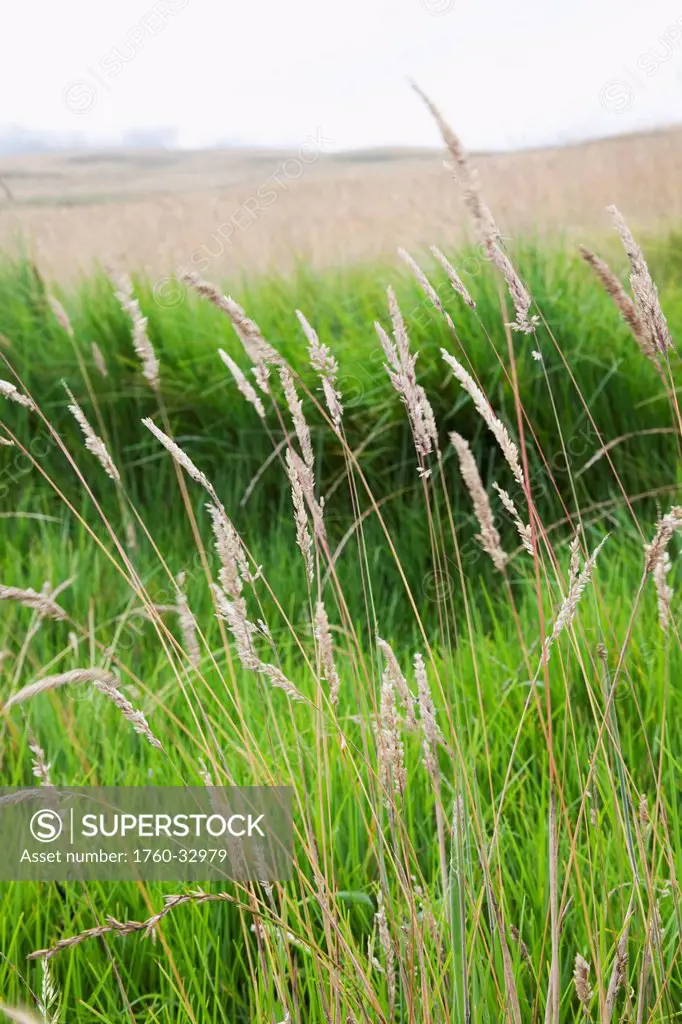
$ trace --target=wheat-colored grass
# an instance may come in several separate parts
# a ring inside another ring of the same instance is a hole
[[[431,243],[446,247],[473,236],[461,197],[443,163],[442,150],[393,150],[363,154],[323,154],[289,180],[280,171],[287,154],[276,152],[148,152],[103,155],[65,154],[0,160],[0,178],[10,186],[13,203],[0,192],[0,249],[15,249],[23,238],[40,267],[57,279],[71,279],[96,262],[132,266],[158,277],[183,268],[221,279],[245,268],[251,271],[290,270],[301,258],[317,268],[394,256],[399,245],[411,252]],[[682,217],[678,172],[682,159],[682,130],[670,130],[574,145],[476,158],[486,199],[506,234],[567,232],[582,240],[608,231],[607,204],[616,203],[635,232],[669,225]],[[283,186],[275,185],[276,199],[249,215],[249,201],[277,170]]]

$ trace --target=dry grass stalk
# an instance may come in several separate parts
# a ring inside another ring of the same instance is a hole
[[[315,635],[319,648],[319,654],[323,679],[329,684],[329,696],[332,706],[338,706],[340,679],[335,665],[332,639],[328,617],[323,602],[319,599],[316,605],[314,627]]]
[[[427,95],[415,85],[415,90],[425,103],[435,120],[454,163],[454,167],[463,190],[464,201],[472,217],[480,240],[485,241],[490,239],[498,241],[500,234],[489,209],[483,200],[477,172],[470,161],[467,153],[458,137],[443,117],[439,110]]]
[[[288,366],[282,365],[279,370],[280,378],[287,404],[299,442],[305,465],[311,469],[315,465],[310,432],[303,410],[302,402],[297,393],[292,373]]]
[[[114,703],[126,720],[132,724],[135,732],[145,737],[153,747],[162,750],[162,745],[152,732],[142,711],[135,709],[131,703],[121,694],[117,687],[115,678],[109,675],[109,680],[93,680],[93,684],[97,690]]]
[[[385,640],[377,636],[376,640],[377,646],[383,655],[386,663],[385,672],[389,673],[391,681],[401,700],[408,725],[414,728],[418,727],[415,712],[415,698],[410,691],[407,682],[392,648]]]
[[[246,400],[252,405],[261,419],[265,421],[265,410],[262,401],[251,384],[247,379],[242,371],[239,367],[223,349],[218,349],[219,355],[230,372],[236,384],[238,389]]]
[[[586,1016],[589,1011],[589,1005],[593,996],[593,992],[589,981],[590,969],[590,965],[580,953],[576,954],[573,976],[576,994]]]
[[[77,669],[45,677],[33,683],[28,684],[16,693],[12,695],[4,706],[5,710],[31,699],[40,693],[67,685],[79,685],[87,683],[116,686],[116,679],[111,673],[103,669],[92,668],[88,669]]]
[[[667,548],[675,532],[682,529],[682,506],[675,506],[664,516],[659,518],[656,531],[650,543],[645,546],[645,572],[651,573],[656,587],[660,625],[664,632],[668,630],[670,618],[670,609],[673,592],[667,581],[667,576],[672,566]]]
[[[53,599],[49,594],[37,592],[31,588],[19,588],[0,584],[0,601],[5,600],[16,601],[22,605],[37,611],[40,615],[52,618],[58,621],[68,618],[67,614]]]
[[[291,449],[287,447],[286,456],[286,467],[291,487],[297,543],[303,555],[308,580],[311,585],[314,578],[313,540],[309,528],[303,485],[303,465],[298,455]]]
[[[575,617],[580,600],[585,589],[591,579],[597,558],[609,535],[606,535],[585,562],[582,572],[570,579],[568,593],[561,606],[551,633],[545,642],[543,654],[545,659],[549,661],[549,652],[550,648],[563,630],[570,627]]]
[[[90,939],[113,933],[122,936],[142,932],[145,938],[153,935],[159,923],[170,913],[179,906],[189,903],[198,903],[226,901],[237,904],[236,898],[227,892],[207,893],[200,889],[181,894],[165,894],[164,899],[164,907],[144,922],[133,921],[121,922],[109,915],[106,919],[106,923],[86,930],[80,934],[59,940],[53,947],[35,951],[28,955],[28,960],[50,960],[60,952],[78,945]]]
[[[14,441],[11,441],[13,440],[2,437],[0,437],[0,446],[5,446],[9,447],[14,446]]]
[[[142,364],[143,375],[153,390],[157,391],[160,385],[159,370],[159,362],[147,332],[147,318],[142,314],[139,303],[134,294],[132,283],[128,275],[124,274],[119,275],[110,274],[115,291],[116,297],[131,321],[133,329],[132,337],[134,349]]]
[[[377,742],[379,777],[383,789],[384,801],[387,807],[392,807],[392,792],[403,795],[406,784],[406,774],[399,718],[397,712],[394,685],[392,671],[387,667],[383,674],[381,687],[379,717],[375,727]]]
[[[273,686],[282,690],[293,701],[306,701],[306,699],[294,685],[281,671],[278,667],[264,662],[259,658],[254,646],[254,639],[259,633],[259,628],[248,619],[245,600],[241,597],[230,600],[220,586],[213,584],[212,588],[216,601],[217,614],[226,623],[235,643],[235,647],[239,660],[245,668],[269,679]]]
[[[643,252],[635,240],[619,210],[613,205],[608,208],[629,260],[631,268],[630,281],[635,302],[643,328],[647,333],[652,350],[667,358],[668,350],[674,347],[665,316],[661,308],[657,289],[651,277]]]
[[[396,1001],[396,976],[395,953],[388,924],[382,891],[379,889],[377,896],[377,902],[378,908],[375,914],[375,919],[384,960],[384,969],[386,978],[389,1009],[389,1019],[393,1019]]]
[[[108,476],[117,483],[120,483],[120,475],[109,453],[103,440],[96,434],[67,385],[63,382],[69,401],[69,409],[80,427],[85,439],[85,446],[97,459]]]
[[[416,450],[422,458],[434,451],[438,452],[438,435],[433,410],[422,386],[417,384],[415,369],[417,354],[410,355],[407,331],[393,290],[389,286],[388,293],[389,309],[393,327],[394,342],[390,339],[380,324],[374,323],[387,360],[387,371],[391,382],[405,404],[410,421]],[[430,471],[424,471],[422,475],[428,476]]]
[[[205,489],[216,506],[221,505],[213,487],[204,473],[199,470],[187,454],[172,439],[156,426],[150,418],[146,418],[141,421],[169,452],[176,463],[183,467],[191,478]]]
[[[218,575],[223,590],[234,600],[242,593],[243,583],[254,584],[260,575],[260,566],[254,574],[250,571],[247,555],[238,533],[227,516],[222,505],[210,503],[206,506],[211,519],[216,549],[221,565]]]
[[[585,261],[592,269],[607,293],[612,299],[624,320],[629,327],[643,354],[659,369],[660,365],[656,350],[652,343],[649,333],[645,327],[635,304],[624,288],[616,274],[610,268],[607,263],[584,246],[580,246],[580,254]]]
[[[511,438],[507,429],[494,412],[486,397],[468,372],[456,358],[445,350],[441,348],[441,354],[458,381],[471,398],[477,411],[495,437],[505,459],[518,483],[525,489],[524,475],[521,467],[518,449],[515,443]]]
[[[265,394],[269,394],[268,375],[269,377],[268,365],[281,365],[282,358],[264,337],[258,325],[248,317],[242,307],[230,297],[222,294],[217,287],[193,273],[185,273],[180,277],[200,295],[209,301],[228,316],[239,339],[255,367],[254,371],[258,385]]]
[[[472,309],[476,308],[476,304],[455,269],[444,254],[435,246],[431,246],[431,251],[437,261],[445,271],[452,287],[454,291],[460,295],[463,299]]]
[[[612,1021],[617,996],[626,979],[628,960],[628,942],[632,910],[632,904],[630,904],[627,911],[622,934],[617,947],[606,997],[604,1021],[608,1022]]]
[[[414,668],[418,691],[418,702],[420,714],[420,722],[423,740],[424,764],[427,771],[432,778],[436,777],[438,769],[437,749],[443,738],[437,723],[435,708],[428,681],[424,660],[421,654],[417,653],[414,657]]]
[[[96,368],[101,376],[104,378],[108,378],[108,370],[104,356],[99,346],[96,342],[91,342],[91,351]]]
[[[242,596],[233,595],[231,600],[218,584],[213,584],[212,588],[216,602],[217,613],[227,624],[234,641],[238,658],[245,667],[253,671],[258,671],[260,663],[254,648],[254,638],[258,632],[257,628],[248,618],[246,602]]]
[[[295,311],[308,342],[308,350],[311,366],[319,374],[325,399],[334,427],[338,430],[341,425],[343,412],[342,397],[338,387],[338,363],[328,346],[320,342],[317,333],[300,310]]]
[[[516,320],[507,325],[514,330],[524,333],[533,333],[539,322],[539,317],[535,315],[529,318],[528,314],[532,300],[531,297],[506,254],[496,243],[489,239],[486,243],[486,250],[490,259],[500,271],[504,277],[516,312]]]
[[[0,395],[24,407],[34,411],[36,407],[33,401],[27,396],[18,391],[15,385],[5,380],[0,380]]]
[[[578,578],[580,568],[580,538],[577,532],[570,544],[569,578],[569,583]]]
[[[524,548],[529,554],[534,555],[534,550],[532,539],[532,532],[530,524],[524,524],[519,515],[513,500],[507,491],[494,482],[493,487],[497,492],[507,512],[511,515]]]
[[[454,332],[455,328],[451,318],[449,314],[443,305],[436,291],[427,277],[413,258],[405,249],[399,248],[398,253],[401,258],[409,268],[422,290],[429,299],[434,307],[439,311],[446,321],[450,329]]]
[[[184,649],[188,655],[190,662],[195,668],[199,666],[201,659],[201,652],[197,637],[196,621],[189,606],[184,590],[186,577],[184,571],[177,575],[176,608]]]
[[[476,536],[478,541],[489,556],[498,572],[504,570],[508,557],[502,548],[499,534],[494,524],[494,519],[490,502],[468,442],[458,432],[451,432],[450,438],[458,456],[462,478],[470,495],[475,515],[481,531]]]
[[[42,786],[49,787],[53,786],[50,775],[50,765],[47,761],[43,750],[38,743],[32,732],[29,732],[28,745],[33,755],[32,766],[32,773],[35,778],[39,779]]]
[[[57,298],[53,294],[48,294],[47,297],[50,307],[57,321],[67,334],[72,338],[74,337],[74,331],[69,317],[64,308]]]

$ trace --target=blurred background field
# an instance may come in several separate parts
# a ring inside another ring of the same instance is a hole
[[[470,235],[462,202],[440,150],[400,148],[334,152],[320,127],[296,150],[249,149],[181,150],[114,150],[102,153],[73,152],[0,157],[0,250],[30,255],[50,279],[68,281],[87,274],[94,262],[119,264],[156,278],[185,267],[225,281],[242,273],[291,273],[299,262],[317,270],[393,258],[397,247],[463,245]],[[487,200],[509,237],[563,235],[579,242],[608,232],[605,206],[616,203],[635,229],[664,234],[682,217],[678,172],[682,159],[682,129],[672,128],[571,145],[477,156]]]

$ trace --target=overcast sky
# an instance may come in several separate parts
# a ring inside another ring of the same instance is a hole
[[[296,147],[319,130],[335,149],[389,144],[432,145],[438,140],[432,122],[406,84],[412,76],[433,96],[471,149],[507,148],[566,141],[682,121],[682,8],[677,0],[405,0],[118,0],[112,4],[88,0],[22,0],[3,5],[0,39],[0,123],[61,132],[80,132],[101,141],[131,128],[177,127],[180,145],[197,146],[218,141]]]

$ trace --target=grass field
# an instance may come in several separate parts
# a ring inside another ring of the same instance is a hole
[[[124,923],[147,921],[179,887],[162,883],[0,884],[0,1004],[31,1007],[45,1022],[158,1022],[311,1021],[672,1021],[679,1018],[682,991],[679,868],[682,840],[679,793],[680,647],[674,595],[670,623],[659,621],[667,565],[648,573],[644,547],[679,498],[678,358],[672,351],[661,376],[644,356],[599,284],[568,244],[521,242],[509,249],[541,319],[532,336],[509,331],[513,312],[502,280],[477,249],[449,252],[477,306],[473,311],[451,290],[444,272],[422,259],[454,328],[392,262],[334,272],[299,266],[292,275],[234,282],[234,295],[292,369],[310,432],[316,482],[298,509],[312,543],[312,581],[298,543],[284,454],[306,455],[305,432],[281,392],[273,366],[264,422],[241,395],[217,353],[221,347],[247,372],[244,351],[226,313],[177,282],[134,281],[161,370],[158,391],[142,377],[128,317],[103,273],[58,291],[74,336],[54,316],[42,274],[31,262],[6,261],[0,268],[0,374],[33,399],[35,411],[3,398],[1,467],[2,586],[37,590],[70,581],[56,599],[68,615],[62,622],[16,601],[2,601],[2,703],[30,682],[78,668],[109,669],[162,746],[156,750],[93,686],[61,686],[3,710],[0,754],[5,785],[29,784],[42,759],[28,744],[34,736],[56,785],[286,784],[293,786],[296,833],[294,878],[288,883],[185,887],[191,898],[168,912],[147,938]],[[183,471],[141,423],[146,416],[171,435],[211,483],[261,578],[239,584],[251,618],[268,624],[257,636],[259,664],[275,665],[305,701],[290,699],[264,672],[245,669],[209,582],[227,577],[225,555],[214,548],[205,489]],[[385,288],[393,285],[437,426],[439,455],[417,455],[406,407],[391,385],[373,320],[390,329]],[[469,440],[508,560],[498,572],[480,543],[471,498],[448,437],[453,430]],[[673,233],[645,244],[673,337],[682,335],[682,242]],[[525,486],[521,487],[499,445],[440,354],[442,347],[468,369],[520,448]],[[302,309],[336,357],[344,411],[341,429],[332,424],[295,310]],[[121,474],[119,485],[106,477],[67,407],[64,378]],[[532,536],[530,555],[493,489],[493,481],[508,490]],[[37,962],[26,957],[101,924],[111,929]],[[181,628],[177,579],[180,571],[197,632]],[[330,623],[334,669],[316,608],[322,600]],[[45,962],[58,998],[44,1012]],[[589,964],[589,980],[573,981],[577,953]],[[542,650],[557,621],[566,623],[545,660]],[[387,658],[376,636],[390,643],[406,680]],[[673,537],[669,586],[678,575]],[[624,272],[625,260],[614,246],[613,266]],[[91,350],[94,341],[103,354],[106,376]],[[324,529],[314,527],[324,495]]]
[[[183,267],[216,279],[234,278],[245,270],[249,275],[293,272],[299,263],[318,269],[395,259],[396,247],[464,244],[472,235],[459,192],[439,150],[385,149],[337,153],[325,127],[312,125],[309,135],[292,152],[230,149],[191,152],[156,150],[116,151],[106,154],[70,153],[0,159],[0,250],[28,253],[50,278],[69,283],[89,274],[94,261],[136,268],[156,280]],[[489,204],[510,237],[566,234],[580,241],[609,232],[605,205],[616,202],[635,230],[664,231],[682,217],[677,172],[682,154],[682,130],[675,128],[574,145],[513,153],[486,154],[477,159]]]

